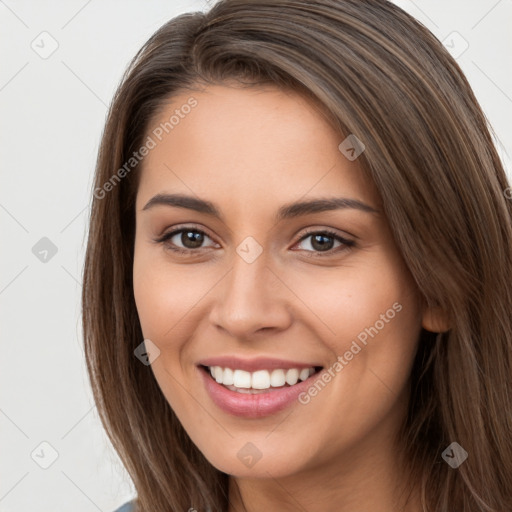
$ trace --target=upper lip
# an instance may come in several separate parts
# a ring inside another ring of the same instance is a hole
[[[215,366],[219,366],[224,368],[239,369],[251,372],[268,369],[285,369],[296,368],[300,369],[314,367],[321,367],[322,365],[315,363],[306,363],[295,361],[265,357],[261,357],[250,359],[244,359],[234,356],[219,356],[217,357],[212,357],[201,360],[196,364],[210,367]]]

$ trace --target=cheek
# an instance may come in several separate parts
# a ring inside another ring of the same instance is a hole
[[[165,253],[159,254],[155,251],[135,247],[133,278],[134,296],[144,339],[149,339],[157,345],[160,351],[159,357],[154,360],[151,367],[156,380],[167,400],[183,422],[194,412],[194,404],[186,390],[188,377],[181,366],[183,352],[187,351],[187,343],[199,322],[197,305],[211,285],[207,286],[205,272],[194,274],[191,270],[192,266],[181,272],[177,265],[172,265],[165,259]]]
[[[334,281],[332,269],[330,275],[322,278],[321,274],[295,277],[293,290],[308,306],[307,312],[318,338],[332,350],[331,377],[326,384],[318,385],[319,392],[312,386],[304,398],[305,408],[317,418],[319,427],[318,437],[331,440],[325,445],[331,447],[341,447],[350,445],[384,422],[401,405],[414,358],[421,327],[420,309],[416,302],[415,288],[402,268],[388,264],[384,267],[368,265],[362,272],[354,268],[341,268]]]
[[[399,314],[396,310],[400,308],[394,305],[397,301],[403,306],[412,304],[414,289],[401,267],[395,267],[387,261],[374,261],[363,265],[353,265],[336,269],[319,267],[309,270],[298,269],[286,276],[290,287],[304,305],[304,309],[320,329],[322,339],[332,345],[333,350],[338,353],[345,348],[345,342],[354,339],[367,328],[378,322],[378,327],[382,327],[381,315],[391,319],[390,323],[397,323],[407,315],[403,309]],[[407,308],[417,321],[416,311]]]
[[[160,351],[160,356],[153,366],[156,376],[159,368],[163,367],[173,372],[182,372],[191,357],[189,352],[194,345],[190,341],[204,325],[206,312],[204,306],[207,302],[209,294],[219,282],[219,270],[213,267],[207,268],[203,265],[171,263],[164,252],[136,248],[134,260],[133,279],[134,297],[144,339],[149,339],[157,345]]]
[[[302,273],[290,277],[291,287],[307,306],[304,310],[319,339],[333,351],[332,364],[341,356],[343,360],[333,369],[333,373],[344,377],[335,380],[335,388],[358,398],[358,402],[373,405],[372,397],[382,399],[381,392],[388,393],[390,389],[399,393],[407,380],[414,357],[421,328],[421,316],[414,283],[404,267],[397,262],[386,260],[363,267],[341,268],[337,271]]]
[[[169,289],[169,284],[162,274],[162,270],[157,262],[151,262],[148,254],[142,250],[138,250],[136,246],[134,259],[133,278],[134,297],[144,337],[154,340],[159,338],[164,329],[170,327],[172,320],[167,313],[174,310],[169,302],[172,298],[172,294],[167,292]]]

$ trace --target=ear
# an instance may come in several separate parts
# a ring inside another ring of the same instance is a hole
[[[449,316],[446,312],[439,307],[426,307],[423,313],[422,320],[422,326],[425,330],[436,333],[439,333],[447,331],[451,328]]]

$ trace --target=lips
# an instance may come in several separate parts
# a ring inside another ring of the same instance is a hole
[[[298,383],[292,386],[285,386],[254,394],[242,393],[229,389],[223,385],[218,383],[201,366],[198,372],[208,395],[214,404],[225,413],[235,416],[247,419],[253,419],[264,418],[277,413],[293,405],[303,407],[299,401],[299,397],[302,393],[306,392],[316,378],[318,374],[313,375],[306,380]]]
[[[249,372],[254,372],[260,370],[287,369],[297,368],[300,369],[312,367],[322,367],[321,363],[311,361],[305,362],[295,361],[275,358],[261,357],[250,359],[244,359],[234,356],[221,356],[217,357],[213,357],[201,360],[197,364],[202,366],[209,367],[219,366],[225,368],[239,369]]]
[[[261,357],[252,360],[242,359],[232,356],[214,357],[202,360],[198,365],[199,375],[210,398],[221,410],[230,414],[250,419],[262,418],[278,412],[297,402],[300,394],[307,390],[323,366],[310,362],[303,362]],[[218,382],[211,374],[210,369],[215,367],[233,368],[243,372],[259,372],[269,371],[280,372],[287,369],[291,372],[295,372],[299,369],[305,370],[314,368],[315,372],[303,380],[293,380],[297,383],[290,385],[286,382],[283,386],[257,390],[237,388]]]

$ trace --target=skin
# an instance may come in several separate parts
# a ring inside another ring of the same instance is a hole
[[[215,467],[230,475],[230,512],[270,510],[297,511],[420,511],[415,492],[405,507],[396,488],[404,480],[393,439],[406,411],[409,377],[421,327],[435,331],[444,326],[441,313],[422,307],[415,284],[397,248],[385,216],[353,209],[324,211],[275,222],[273,216],[281,205],[301,199],[344,197],[357,199],[383,212],[377,188],[363,174],[359,160],[349,161],[337,148],[344,137],[335,132],[313,103],[293,92],[284,92],[272,87],[238,88],[225,84],[177,94],[152,123],[152,127],[164,122],[192,96],[199,102],[144,159],[136,202],[136,233],[133,275],[135,299],[144,336],[156,344],[161,352],[151,366],[159,386],[194,443]],[[395,302],[403,307],[306,406],[297,402],[280,413],[259,419],[243,419],[223,412],[211,401],[201,381],[197,361],[210,356],[234,354],[247,358],[268,356],[332,366],[366,327],[373,326]],[[163,205],[142,209],[153,196],[163,193],[181,193],[212,201],[222,213],[223,220],[188,209]],[[207,232],[202,245],[189,255],[175,254],[169,246],[186,247],[180,233],[165,244],[154,241],[179,226]],[[341,243],[329,237],[330,254],[321,252],[303,232],[308,227],[331,230],[357,244],[336,252]],[[260,256],[249,264],[235,250],[250,235],[264,248]],[[250,441],[261,453],[261,459],[249,469],[236,455]]]

